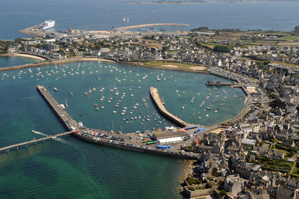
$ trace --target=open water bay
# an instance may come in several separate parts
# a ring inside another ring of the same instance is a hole
[[[65,1],[58,0],[46,1],[32,0],[28,1],[18,0],[2,0],[0,5],[0,39],[14,40],[18,37],[29,37],[18,32],[19,30],[40,24],[46,20],[56,20],[55,31],[73,28],[84,30],[88,24],[88,30],[107,30],[113,27],[118,27],[151,23],[182,23],[191,25],[187,28],[180,27],[183,30],[188,30],[192,28],[197,28],[201,26],[207,26],[211,29],[231,28],[245,30],[271,30],[292,31],[298,25],[299,11],[298,2],[274,2],[252,3],[239,2],[233,3],[224,3],[213,0],[206,0],[207,3],[191,4],[125,4],[123,0],[89,0],[83,1],[79,0]],[[170,27],[163,27],[170,31],[178,31],[175,25]],[[136,0],[136,2],[152,2],[152,0]],[[124,17],[129,18],[129,23],[123,21]]]
[[[212,86],[209,91],[204,83],[208,80],[221,81],[228,81],[222,78],[205,74],[155,69],[104,62],[77,62],[61,65],[56,65],[13,71],[1,72],[0,94],[1,116],[0,147],[42,137],[42,135],[31,133],[32,129],[48,135],[60,133],[65,131],[61,124],[36,90],[37,85],[44,85],[59,103],[68,103],[67,111],[77,122],[81,121],[86,127],[121,130],[125,133],[168,126],[172,125],[157,112],[150,99],[148,92],[151,86],[157,87],[167,109],[187,122],[196,124],[211,125],[233,117],[241,110],[244,104],[244,94],[240,89],[224,87],[225,93],[220,87],[216,91]],[[177,183],[185,166],[181,160],[127,151],[99,146],[78,140],[70,136],[51,143],[50,142],[7,154],[0,154],[0,182],[0,198],[181,198],[178,194],[179,184]],[[125,114],[121,114],[122,110],[126,110]],[[56,93],[53,88],[58,88]],[[200,107],[204,100],[204,105]]]

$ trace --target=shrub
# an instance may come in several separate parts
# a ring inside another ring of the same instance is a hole
[[[196,189],[194,187],[188,186],[187,188],[192,191],[195,191]]]
[[[231,51],[231,47],[229,46],[220,45],[216,45],[213,50],[215,52],[224,52],[229,53]]]
[[[193,178],[189,177],[187,177],[186,181],[187,181],[189,185],[196,184],[202,184],[202,182],[198,179]]]
[[[220,192],[219,190],[219,194],[223,196],[226,195],[226,191],[225,190],[221,190]]]

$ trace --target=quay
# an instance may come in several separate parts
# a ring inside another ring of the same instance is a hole
[[[51,108],[66,129],[68,131],[73,131],[79,126],[76,121],[72,119],[68,113],[61,107],[53,97],[47,90],[44,86],[37,85],[37,89],[46,102]]]
[[[33,142],[35,146],[38,142],[43,142],[43,143],[48,140],[50,140],[52,141],[60,137],[68,135],[73,133],[73,131],[67,131],[69,132],[59,133],[61,134],[52,135],[38,139],[36,139],[29,141],[24,142],[12,145],[0,148],[0,153],[4,151],[7,151],[5,152],[9,153],[9,150],[15,148],[18,152],[19,148],[20,147],[21,147],[25,146],[27,150],[28,145],[33,144]]]
[[[151,87],[150,90],[150,95],[155,105],[160,113],[165,117],[176,124],[181,127],[185,127],[189,126],[188,123],[185,122],[181,119],[175,116],[169,112],[167,110],[161,101],[160,97],[159,96],[158,89],[153,87]]]
[[[219,82],[211,81],[207,81],[206,84],[208,86],[233,86],[237,84],[233,82]]]
[[[43,37],[47,35],[47,33],[43,30],[36,30],[32,27],[28,27],[30,28],[23,29],[18,32],[20,33],[30,35],[41,37]]]

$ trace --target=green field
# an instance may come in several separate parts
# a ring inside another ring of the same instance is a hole
[[[286,37],[282,37],[279,39],[286,40],[292,40],[293,41],[299,38],[299,36],[284,36]]]

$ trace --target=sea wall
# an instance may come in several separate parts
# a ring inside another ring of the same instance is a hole
[[[154,154],[156,155],[167,156],[182,159],[188,159],[197,160],[199,156],[195,155],[181,154],[179,153],[167,151],[163,151],[160,149],[153,148],[151,149],[146,148],[142,146],[137,147],[139,146],[126,145],[126,143],[115,143],[112,141],[107,140],[106,142],[104,141],[100,141],[92,139],[92,137],[89,137],[83,136],[77,133],[74,133],[73,136],[84,141],[104,146],[117,148],[122,149],[139,152],[146,153]]]
[[[194,191],[188,189],[186,185],[184,188],[184,194],[190,198],[193,198],[205,196],[209,195],[215,191],[211,188],[202,190],[198,190]]]

